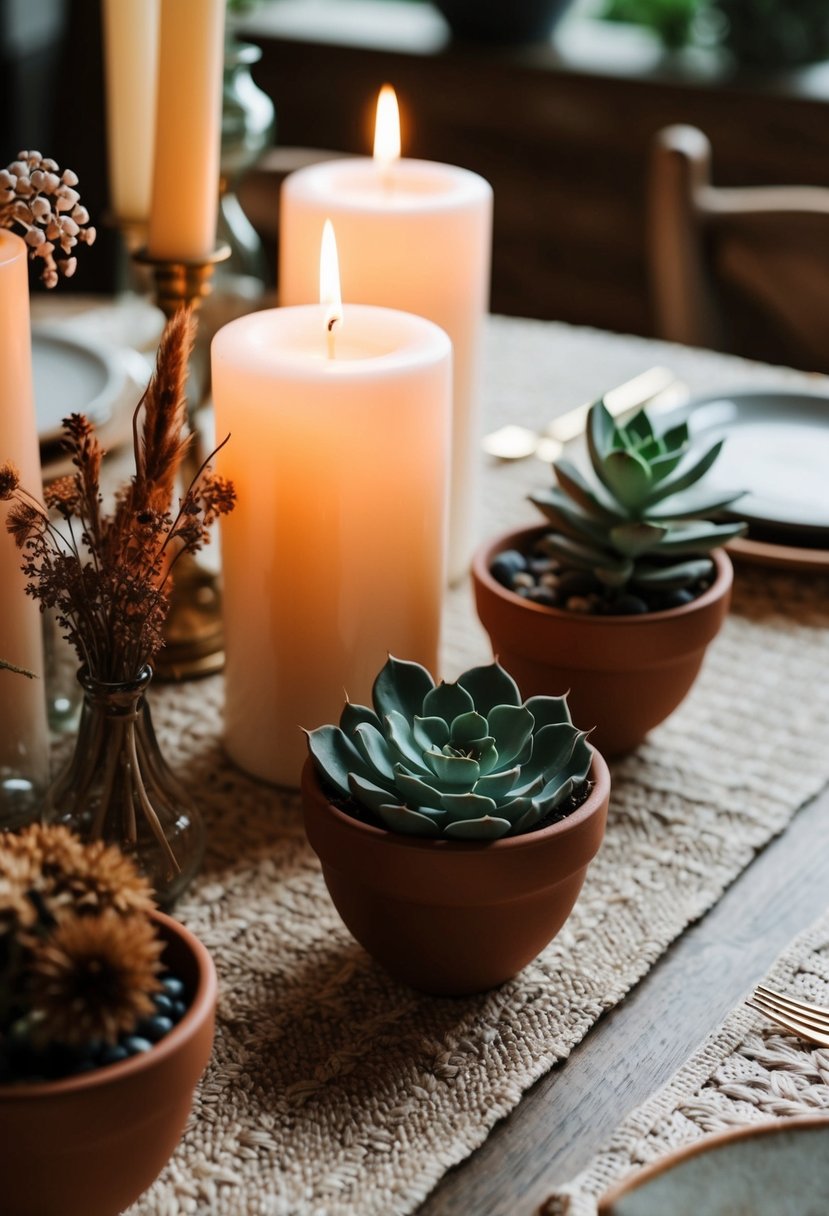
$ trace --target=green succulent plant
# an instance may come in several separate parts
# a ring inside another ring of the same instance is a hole
[[[686,421],[658,433],[644,408],[623,426],[616,423],[602,400],[592,404],[587,421],[587,443],[595,484],[570,462],[562,459],[553,465],[558,484],[530,497],[554,526],[544,540],[544,548],[565,566],[590,570],[607,588],[635,587],[667,590],[686,587],[708,576],[714,565],[706,553],[745,532],[746,526],[740,522],[714,523],[705,517],[730,505],[743,491],[706,493],[697,485],[715,462],[724,441],[720,439],[701,454],[694,452]]]
[[[593,756],[586,734],[572,725],[565,697],[535,696],[523,703],[516,682],[496,663],[467,670],[456,682],[436,684],[424,666],[390,657],[375,680],[372,693],[373,709],[346,702],[338,726],[326,725],[307,733],[309,750],[319,777],[335,797],[356,800],[392,831],[419,836],[487,840],[526,833],[563,805],[586,780]]]

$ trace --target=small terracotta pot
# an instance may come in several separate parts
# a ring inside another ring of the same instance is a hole
[[[610,775],[602,757],[595,752],[590,776],[595,785],[585,803],[564,820],[532,833],[485,843],[424,839],[395,833],[364,824],[331,804],[320,786],[310,759],[302,774],[303,811],[308,840],[321,861],[326,884],[338,912],[355,938],[390,974],[420,990],[437,995],[462,996],[484,991],[510,978],[533,960],[556,935],[574,906],[590,862],[598,850],[604,834],[610,789]]]
[[[51,1082],[0,1086],[0,1208],[4,1216],[117,1216],[153,1182],[178,1144],[191,1108],[194,1088],[208,1061],[212,1047],[217,986],[214,966],[206,949],[194,935],[168,915],[153,914],[165,943],[164,962],[183,980],[191,997],[190,1007],[180,1023],[150,1051],[87,1073]]]
[[[525,699],[538,694],[559,695],[569,690],[568,701],[574,723],[582,729],[595,728],[590,740],[607,756],[616,757],[632,750],[679,705],[690,689],[700,669],[706,647],[719,631],[729,608],[733,576],[731,561],[722,548],[712,554],[716,569],[715,580],[705,592],[689,604],[669,610],[633,616],[599,616],[578,614],[535,604],[507,590],[490,573],[492,558],[505,549],[527,550],[547,529],[543,527],[514,531],[482,546],[473,557],[472,571],[478,617],[489,634],[494,654],[516,681]]]

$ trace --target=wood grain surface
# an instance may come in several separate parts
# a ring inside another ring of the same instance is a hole
[[[525,1096],[514,1112],[494,1129],[484,1145],[464,1163],[450,1171],[418,1211],[420,1216],[531,1216],[557,1183],[570,1179],[584,1167],[621,1120],[665,1082],[760,979],[783,948],[824,911],[829,901],[829,788],[797,814],[790,826],[755,859],[712,910],[673,945],[626,1000],[602,1019],[564,1063],[542,1078]]]

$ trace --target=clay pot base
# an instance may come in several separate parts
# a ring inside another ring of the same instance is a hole
[[[493,653],[515,679],[524,698],[536,695],[559,695],[569,690],[568,701],[574,723],[582,729],[595,728],[590,740],[606,756],[617,757],[631,751],[681,703],[697,677],[707,646],[720,629],[729,607],[733,574],[731,563],[722,549],[711,554],[717,570],[712,585],[688,605],[660,612],[629,616],[583,615],[533,604],[509,591],[494,579],[489,570],[492,560],[501,550],[530,548],[546,527],[513,531],[478,550],[472,566],[477,612],[491,639]]]

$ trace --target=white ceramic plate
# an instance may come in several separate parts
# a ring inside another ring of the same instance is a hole
[[[126,369],[114,352],[49,329],[34,329],[32,337],[34,391],[39,438],[42,447],[52,446],[61,439],[61,420],[74,412],[83,413],[97,427],[109,419],[124,394],[128,381]]]

